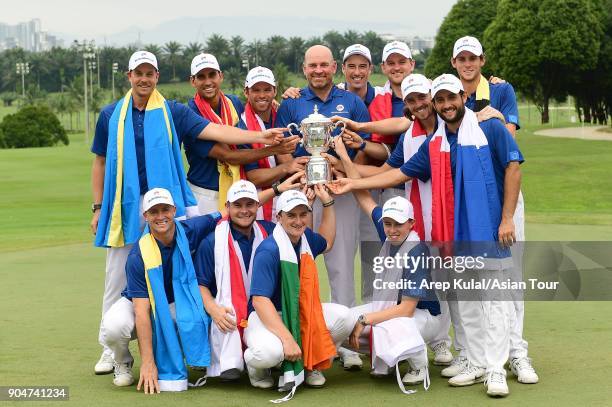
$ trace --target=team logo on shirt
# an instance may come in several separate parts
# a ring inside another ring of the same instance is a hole
[[[340,104],[339,103],[336,107],[336,109],[338,112],[342,112],[344,109],[344,105]]]

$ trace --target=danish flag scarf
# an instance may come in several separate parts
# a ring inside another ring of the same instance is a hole
[[[245,123],[248,130],[257,131],[262,131],[266,129],[264,122],[254,111],[249,103],[247,103],[244,112],[241,116],[242,121]],[[257,219],[262,219],[268,221],[275,222],[275,216],[276,197],[268,201],[258,209]],[[261,159],[258,162],[259,168],[272,168],[276,166],[274,154]],[[271,124],[274,126],[276,118],[276,109],[272,105],[271,112]],[[251,148],[255,149],[264,148],[266,145],[259,143],[253,143]],[[267,186],[263,188],[258,188],[258,191],[271,187]]]
[[[432,220],[431,216],[432,200],[431,180],[424,182],[414,177],[412,180],[405,183],[406,196],[413,205],[415,220],[414,230],[422,241],[431,241],[431,224]],[[427,137],[426,132],[418,120],[414,120],[405,134],[403,144],[403,150],[404,162],[407,162],[416,153]]]
[[[215,229],[214,257],[215,261],[215,277],[218,290],[215,301],[218,305],[233,308],[237,326],[236,330],[225,333],[219,330],[216,324],[211,324],[210,336],[211,344],[211,362],[208,372],[208,376],[213,377],[219,376],[222,372],[231,369],[244,370],[243,359],[243,336],[244,330],[247,325],[247,302],[249,297],[253,254],[251,258],[249,264],[245,264],[239,245],[232,236],[229,218],[222,218]],[[253,226],[254,239],[251,251],[252,255],[262,241],[267,238],[267,234],[263,226],[256,221]]]
[[[194,102],[202,116],[213,123],[235,127],[239,120],[238,114],[231,100],[219,91],[220,105],[220,116],[213,110],[210,104],[196,92],[194,98]],[[243,167],[238,165],[232,165],[218,161],[219,183],[219,188],[218,209],[222,210],[225,206],[227,191],[233,183],[241,179],[246,179]],[[236,145],[229,145],[231,149],[236,149]]]
[[[390,118],[392,117],[392,89],[389,81],[387,81],[384,87],[375,87],[375,95],[368,108],[372,121],[377,121]],[[394,135],[383,135],[376,133],[371,133],[371,141],[379,143],[393,144],[397,141],[397,137]]]

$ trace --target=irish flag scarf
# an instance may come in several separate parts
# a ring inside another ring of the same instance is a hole
[[[431,181],[423,182],[416,178],[405,183],[405,188],[407,197],[413,205],[415,220],[414,230],[423,241],[431,241],[431,204],[432,200]],[[426,132],[418,120],[414,120],[405,134],[402,149],[403,147],[404,162],[406,162],[416,153],[427,137]]]
[[[466,108],[464,117],[458,131],[455,178],[453,183],[451,170],[450,145],[446,136],[446,125],[441,122],[429,143],[432,190],[432,240],[443,242],[453,241],[458,242],[472,242],[480,247],[477,251],[486,251],[489,258],[506,258],[509,253],[495,244],[486,244],[498,240],[497,230],[501,220],[501,201],[498,194],[489,145],[474,112]]]
[[[147,227],[138,242],[145,268],[145,276],[150,299],[153,336],[153,349],[155,361],[158,371],[158,379],[161,391],[185,391],[188,386],[188,373],[186,365],[198,367],[208,366],[210,359],[210,351],[208,337],[210,318],[205,312],[192,261],[188,240],[181,222],[176,222],[176,243],[172,256],[172,283],[175,301],[176,325],[172,317],[164,288],[163,268],[160,251],[155,239]]]
[[[262,131],[266,129],[264,122],[254,111],[250,103],[247,103],[244,112],[241,116],[242,121],[245,123],[248,130],[257,131]],[[275,222],[276,215],[275,211],[276,197],[272,198],[274,199],[268,201],[262,206],[258,210],[257,218],[268,221]],[[275,157],[273,155],[260,159],[258,163],[259,168],[272,168],[276,166]],[[276,119],[276,110],[272,105],[271,114],[271,121],[273,127]],[[259,143],[253,143],[251,148],[255,149],[264,148],[266,145]],[[258,191],[271,187],[267,186],[263,188],[258,188]]]
[[[216,303],[221,306],[233,308],[238,329],[227,333],[221,332],[215,324],[211,325],[210,337],[211,343],[211,363],[206,375],[213,377],[219,376],[223,371],[231,369],[244,370],[243,355],[243,333],[247,323],[247,302],[249,297],[253,256],[258,246],[267,236],[264,227],[257,222],[253,225],[254,238],[252,248],[250,263],[245,265],[239,245],[232,236],[229,219],[224,218],[218,224],[215,230],[215,244],[214,248],[215,268],[215,276],[217,287]]]
[[[105,171],[103,199],[95,245],[101,247],[119,247],[137,242],[141,234],[140,223],[140,187],[132,118],[132,93],[131,88],[117,104],[110,119]],[[198,215],[197,204],[190,189],[187,185],[179,143],[169,107],[162,95],[155,89],[147,102],[144,122],[145,148],[145,163],[148,187],[152,189],[158,187],[165,188],[171,192],[177,209],[177,220]]]
[[[277,225],[273,232],[273,237],[279,248],[281,273],[281,289],[282,319],[284,324],[302,350],[302,360],[294,362],[284,361],[282,366],[283,374],[279,380],[279,389],[288,389],[291,385],[291,393],[287,396],[289,400],[299,385],[304,381],[304,369],[311,370],[323,370],[331,367],[331,358],[336,355],[336,349],[324,319],[319,293],[319,286],[317,268],[306,237],[302,236],[299,250],[300,254],[299,266],[295,250],[287,234],[281,225]]]
[[[209,103],[196,92],[194,98],[194,102],[202,116],[213,123],[235,127],[239,120],[238,114],[231,100],[219,91],[220,103],[220,116],[215,112]],[[219,174],[219,188],[218,209],[222,211],[226,203],[227,191],[232,184],[237,181],[246,178],[242,167],[238,165],[231,165],[224,162],[218,161],[217,167]],[[230,144],[230,148],[236,149],[236,146]]]
[[[392,117],[392,89],[389,81],[387,81],[383,87],[375,87],[375,95],[368,108],[372,121],[377,121],[390,118]],[[393,135],[383,135],[375,133],[372,133],[371,137],[371,141],[380,143],[391,144],[395,143],[397,141],[397,137]]]

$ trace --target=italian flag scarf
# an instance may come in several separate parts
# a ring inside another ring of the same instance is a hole
[[[104,182],[104,192],[95,245],[99,247],[121,247],[137,242],[141,235],[140,216],[140,187],[132,113],[132,92],[131,88],[117,104],[110,118]],[[165,98],[155,89],[147,102],[144,121],[145,153],[145,163],[148,188],[163,187],[171,192],[177,209],[176,216],[178,220],[198,215],[197,203],[187,183],[178,139],[170,110]]]
[[[211,363],[206,375],[213,377],[219,376],[224,370],[235,369],[244,370],[243,355],[244,346],[242,338],[247,324],[247,306],[250,290],[252,263],[255,251],[259,245],[267,236],[265,228],[256,221],[253,226],[254,239],[252,246],[252,254],[249,264],[245,264],[239,244],[234,240],[231,231],[229,218],[223,218],[218,223],[215,230],[214,256],[215,260],[215,276],[217,287],[216,304],[233,308],[238,329],[227,333],[221,332],[215,324],[211,324],[210,336],[211,344]]]
[[[422,241],[431,241],[431,206],[432,201],[431,180],[423,182],[416,178],[405,183],[406,196],[413,205],[415,220],[414,230]],[[402,149],[403,147],[404,162],[406,162],[416,153],[427,137],[426,132],[418,120],[414,120],[405,134]]]
[[[246,124],[247,129],[253,131],[262,131],[266,129],[265,125],[262,119],[256,114],[251,105],[247,102],[244,113],[241,116],[242,121]],[[275,222],[275,207],[277,199],[275,196],[272,200],[269,200],[262,206],[258,210],[257,218],[268,221]],[[273,155],[260,159],[258,163],[259,168],[272,168],[276,166],[275,157]],[[271,121],[273,127],[276,119],[276,109],[272,105],[271,112]],[[266,145],[259,143],[253,143],[251,148],[256,149],[267,147]],[[263,188],[258,188],[258,191],[271,187],[267,186]]]
[[[376,86],[375,91],[375,95],[368,108],[372,121],[377,121],[390,118],[392,117],[392,89],[389,81],[387,81],[383,87]],[[393,144],[397,141],[397,137],[394,135],[383,135],[375,133],[371,133],[371,141],[379,143]]]
[[[304,369],[311,370],[323,370],[331,367],[331,360],[336,354],[336,349],[324,319],[319,293],[318,274],[316,264],[306,237],[302,236],[299,249],[300,257],[299,263],[293,246],[287,234],[281,225],[277,225],[273,232],[273,237],[279,248],[281,273],[281,289],[282,319],[284,324],[302,350],[302,359],[295,362],[284,361],[282,365],[283,374],[279,380],[279,389],[287,389],[291,385],[291,393],[287,396],[290,400],[299,385],[304,381]]]
[[[147,226],[138,242],[145,268],[144,272],[151,306],[151,321],[153,337],[153,351],[158,373],[158,379],[161,391],[183,391],[188,389],[188,375],[187,366],[204,367],[210,363],[210,349],[208,339],[210,318],[205,312],[194,269],[188,239],[181,223],[176,221],[176,233],[175,246],[172,256],[172,284],[175,302],[176,325],[172,317],[164,286],[164,274],[161,255],[158,244]]]
[[[220,116],[213,110],[210,104],[196,92],[194,97],[194,101],[201,115],[213,123],[235,127],[239,120],[238,114],[231,100],[219,91],[220,103]],[[219,174],[219,188],[218,209],[222,211],[226,203],[227,191],[232,184],[241,179],[246,179],[243,168],[238,165],[232,165],[218,161],[217,167]],[[236,145],[230,145],[230,149],[236,149]]]

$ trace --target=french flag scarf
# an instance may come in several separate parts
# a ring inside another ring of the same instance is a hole
[[[446,127],[444,122],[439,122],[437,130],[433,135],[429,145],[432,191],[432,240],[438,242],[461,242],[462,247],[469,249],[465,244],[473,244],[480,247],[477,251],[486,252],[488,258],[506,258],[510,253],[494,244],[498,239],[498,229],[501,219],[501,202],[498,192],[489,145],[474,112],[466,108],[464,117],[458,131],[455,178],[453,183],[451,170],[450,145],[446,136]]]
[[[273,237],[279,248],[281,276],[281,289],[282,321],[302,350],[302,359],[295,362],[285,360],[282,365],[283,374],[279,379],[279,389],[284,390],[291,388],[291,392],[284,398],[275,401],[286,401],[292,398],[297,388],[304,380],[304,369],[311,370],[323,370],[331,367],[331,360],[336,354],[336,349],[324,318],[319,292],[318,274],[316,264],[306,237],[302,236],[299,250],[300,254],[299,266],[295,250],[287,234],[281,225],[277,224],[273,232]]]
[[[266,129],[264,122],[254,111],[250,103],[246,103],[245,110],[241,116],[242,121],[245,123],[248,130],[257,131],[262,131]],[[257,219],[276,222],[276,203],[277,199],[275,196],[273,199],[268,201],[258,209]],[[260,159],[258,163],[259,168],[272,168],[276,166],[275,156],[273,155]],[[272,105],[271,112],[271,121],[273,127],[276,119],[276,109]],[[256,149],[267,147],[266,145],[259,143],[253,143],[251,148]],[[258,188],[258,191],[271,187],[267,186],[263,188]]]
[[[239,120],[238,114],[231,100],[219,91],[220,103],[220,116],[213,110],[209,102],[204,99],[196,92],[194,98],[194,102],[202,116],[213,123],[235,127]],[[227,195],[227,191],[233,183],[241,179],[246,179],[243,168],[238,165],[232,165],[219,161],[217,167],[219,174],[219,189],[218,208],[221,212],[225,206]],[[230,145],[230,149],[236,149],[236,145]]]
[[[103,199],[95,242],[96,247],[122,247],[136,242],[141,237],[140,215],[140,186],[132,116],[132,89],[117,104],[110,118],[105,170]],[[199,215],[196,201],[187,183],[179,144],[170,109],[164,97],[155,89],[147,102],[144,121],[145,153],[145,162],[147,181],[149,189],[160,187],[170,191],[175,202],[177,220]]]
[[[372,121],[377,121],[390,118],[392,117],[392,89],[389,81],[387,81],[383,87],[376,86],[375,91],[375,95],[368,108]],[[371,141],[379,143],[394,144],[397,140],[397,136],[393,135],[383,135],[376,133],[371,133]]]
[[[406,196],[413,205],[415,220],[414,230],[423,241],[431,241],[431,224],[432,220],[431,215],[432,199],[431,180],[424,182],[414,177],[413,179],[405,183]],[[403,149],[404,162],[406,162],[416,153],[427,137],[426,132],[418,120],[414,120],[404,136]]]
[[[229,218],[223,218],[217,225],[215,232],[214,256],[215,260],[215,276],[217,287],[216,303],[221,306],[233,308],[237,326],[236,330],[226,333],[219,330],[216,324],[211,324],[210,336],[211,346],[211,362],[206,375],[212,377],[217,377],[224,371],[231,369],[244,370],[243,353],[243,334],[247,324],[247,306],[250,290],[252,263],[255,251],[261,242],[268,236],[262,225],[255,221],[253,227],[254,238],[250,263],[245,265],[239,244],[232,237]]]
[[[161,391],[183,391],[188,389],[188,375],[187,366],[202,367],[208,366],[210,361],[210,350],[208,337],[210,318],[205,312],[194,269],[188,240],[181,222],[175,222],[176,230],[175,246],[172,256],[172,285],[175,299],[176,325],[171,314],[164,286],[164,274],[160,250],[155,239],[147,226],[138,242],[145,268],[145,277],[150,300],[153,337],[153,351],[158,373],[158,380]]]

